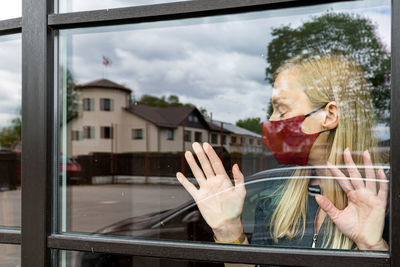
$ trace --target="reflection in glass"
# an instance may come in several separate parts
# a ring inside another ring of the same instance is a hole
[[[218,267],[222,267],[225,265],[221,263],[187,261],[183,260],[178,260],[155,258],[135,256],[131,256],[119,254],[96,253],[88,252],[66,251],[59,251],[53,250],[53,253],[57,253],[59,266],[88,267],[111,267],[109,266],[126,267],[142,266],[151,267]]]
[[[4,267],[17,267],[21,266],[21,246],[17,245],[8,245],[0,244],[0,258],[1,266]]]
[[[4,20],[9,19],[21,17],[22,11],[22,0],[10,0],[4,1],[4,0],[1,2],[0,15],[0,20]]]
[[[227,16],[83,30],[64,30],[60,32],[60,62],[62,115],[60,129],[60,149],[62,154],[60,232],[85,232],[134,237],[203,241],[213,241],[215,236],[219,241],[263,245],[316,248],[368,249],[383,250],[376,247],[365,248],[358,237],[339,229],[319,209],[325,199],[316,197],[315,193],[322,193],[341,209],[350,206],[345,187],[350,185],[352,190],[361,187],[359,182],[337,182],[336,177],[357,177],[357,172],[348,169],[350,156],[359,166],[360,176],[372,179],[364,187],[372,194],[376,179],[382,190],[389,181],[379,171],[374,177],[364,165],[370,165],[368,155],[363,156],[364,150],[369,150],[374,170],[388,170],[390,98],[390,56],[389,52],[390,2],[358,1],[350,5],[346,3]],[[229,177],[240,177],[242,172],[247,194],[227,195],[233,189]],[[379,204],[384,212],[377,217],[385,220],[386,199],[383,192]],[[210,178],[207,191],[202,176],[213,176],[220,167],[219,179]],[[214,163],[219,162],[212,170],[204,159],[203,148]],[[222,203],[229,203],[225,218],[222,211],[214,208]],[[388,225],[382,222],[379,235],[384,238]],[[221,225],[235,225],[229,231],[219,232]],[[285,140],[290,136],[303,135],[305,140]],[[319,225],[323,235],[315,237]],[[192,158],[186,151],[194,152],[198,158]],[[338,168],[325,166],[328,160]],[[292,25],[280,25],[283,19]],[[201,148],[198,143],[210,143]],[[225,177],[223,185],[217,181]],[[224,202],[228,197],[235,202]]]
[[[21,98],[21,38],[19,34],[0,38],[0,55],[2,59],[0,62],[0,174],[0,226],[21,226]]]
[[[54,0],[59,2],[59,13],[86,11],[95,10],[116,8],[129,7],[133,6],[152,5],[157,4],[177,2],[187,1],[189,0],[108,0],[99,2],[97,1],[88,1],[66,0]]]

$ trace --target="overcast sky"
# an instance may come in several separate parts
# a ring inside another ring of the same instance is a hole
[[[289,24],[293,27],[297,27],[314,16],[324,14],[326,11],[356,13],[369,18],[377,25],[377,34],[390,50],[390,1],[366,1],[360,2],[330,4],[313,7],[278,10],[209,18],[191,19],[175,22],[152,23],[84,30],[70,30],[61,32],[62,41],[72,40],[66,51],[69,61],[62,59],[61,64],[69,65],[77,82],[84,83],[104,77],[131,88],[137,98],[146,93],[158,96],[172,94],[179,95],[181,102],[189,102],[212,112],[215,119],[233,122],[248,117],[258,117],[265,118],[267,104],[271,94],[271,86],[265,81],[266,55],[266,48],[271,39],[271,28]],[[3,59],[0,63],[0,127],[6,125],[16,115],[21,104],[21,42],[17,37],[12,40],[0,38],[0,53]],[[94,4],[99,8],[107,8],[127,6],[133,3],[140,5],[150,1],[106,0],[102,1],[73,1],[68,5],[60,4],[60,11],[78,11],[92,9]],[[102,64],[102,55],[109,57],[112,61],[112,66],[105,68]],[[152,0],[151,3],[172,2],[163,0]],[[14,9],[21,9],[14,4]],[[1,16],[7,15],[3,10]]]

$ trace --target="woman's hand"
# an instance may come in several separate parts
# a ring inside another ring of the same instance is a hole
[[[201,165],[201,169],[197,164],[192,153],[188,151],[185,153],[185,157],[199,185],[199,189],[189,182],[183,174],[178,172],[176,176],[179,181],[194,199],[204,219],[212,229],[217,239],[221,241],[231,241],[237,239],[243,233],[243,229],[240,218],[246,193],[244,182],[244,178],[236,163],[232,169],[235,185],[232,184],[230,179],[226,172],[222,163],[212,147],[208,143],[204,143],[202,147],[199,143],[195,142],[192,146]]]
[[[332,164],[328,163],[328,167],[331,172],[337,179],[337,181],[348,197],[348,206],[343,210],[338,209],[325,197],[317,194],[316,199],[319,205],[329,216],[341,232],[354,241],[359,249],[364,250],[387,250],[388,246],[382,237],[383,233],[388,192],[388,181],[382,169],[378,169],[379,183],[379,190],[378,192],[375,173],[369,152],[365,151],[363,156],[364,160],[366,178],[365,182],[353,161],[349,149],[344,150],[344,160],[351,178],[346,177],[341,171]]]

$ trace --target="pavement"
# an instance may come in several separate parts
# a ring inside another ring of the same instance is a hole
[[[69,232],[91,233],[96,231],[101,228],[131,217],[160,211],[176,207],[191,199],[190,195],[185,191],[181,185],[175,184],[105,184],[68,186],[66,191],[66,207],[63,214],[68,218],[63,218],[65,229]],[[21,224],[21,188],[10,191],[0,191],[0,225],[8,227],[19,227]],[[0,267],[20,267],[20,246],[12,245],[0,245]]]

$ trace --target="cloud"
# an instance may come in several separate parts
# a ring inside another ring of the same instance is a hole
[[[310,7],[268,11],[243,14],[138,24],[99,28],[80,31],[72,30],[61,31],[61,36],[66,39],[71,34],[72,70],[78,82],[82,83],[97,79],[103,76],[133,89],[136,97],[146,94],[161,95],[177,94],[182,102],[189,102],[204,107],[214,114],[214,118],[234,122],[239,119],[256,116],[265,118],[267,104],[272,93],[271,86],[265,80],[267,46],[271,39],[271,28],[286,25],[296,27],[316,16],[326,13],[327,11],[355,13],[370,18],[377,26],[377,33],[383,42],[390,47],[390,8],[385,0],[380,6],[363,4],[345,3],[321,5]],[[101,63],[102,54],[110,57],[114,64],[106,69]],[[127,1],[115,1],[116,4],[125,5]],[[112,3],[109,1],[104,1],[104,6]]]
[[[19,115],[19,110],[21,107],[21,101],[22,97],[21,92],[22,83],[21,76],[21,42],[20,35],[16,35],[11,38],[7,37],[0,38],[0,114],[0,128],[8,125],[11,119]]]

